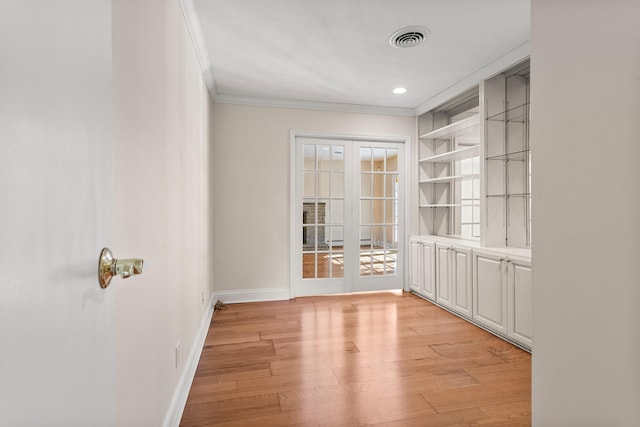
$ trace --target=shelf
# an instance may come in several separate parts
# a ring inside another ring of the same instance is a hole
[[[507,109],[507,110],[491,116],[487,117],[487,120],[493,121],[510,122],[516,122],[523,123],[528,122],[529,103],[525,103],[515,107]]]
[[[527,197],[531,196],[531,193],[517,193],[513,194],[506,194],[508,195],[502,194],[496,194],[486,195],[486,197],[506,198],[515,197]]]
[[[420,163],[424,163],[451,162],[470,158],[478,156],[480,149],[479,145],[448,152],[425,158],[420,160]]]
[[[462,206],[469,207],[479,207],[479,205],[477,204],[423,204],[418,207],[423,208],[427,208],[456,207],[464,207]]]
[[[478,138],[474,138],[479,141],[479,131],[480,119],[479,115],[475,115],[462,120],[426,133],[420,136],[421,139],[446,139],[464,136],[468,136],[472,134],[476,134]]]
[[[438,178],[434,178],[426,179],[419,181],[420,184],[435,183],[447,183],[461,180],[478,178],[481,176],[478,174],[471,174],[469,175],[447,176]]]
[[[493,156],[487,157],[486,160],[519,161],[523,161],[527,160],[527,156],[530,154],[530,150],[524,150],[520,151]]]

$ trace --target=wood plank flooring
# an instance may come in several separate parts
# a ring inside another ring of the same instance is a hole
[[[289,301],[237,304],[215,313],[180,425],[185,426],[460,426],[480,425],[503,426],[530,426],[531,360],[529,354],[412,294],[397,292],[385,292],[334,296],[297,298]]]

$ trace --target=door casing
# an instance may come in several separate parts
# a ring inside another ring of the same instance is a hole
[[[402,207],[402,216],[399,222],[398,268],[398,274],[402,289],[408,290],[405,273],[408,266],[407,253],[408,237],[408,227],[410,223],[410,199],[409,195],[411,138],[403,136],[391,136],[351,134],[341,134],[326,132],[319,132],[299,130],[291,130],[290,135],[290,242],[289,294],[290,298],[308,295],[318,295],[318,293],[306,293],[297,288],[297,283],[301,275],[298,257],[300,246],[298,241],[297,218],[296,176],[297,172],[296,163],[296,150],[297,138],[307,138],[337,140],[342,140],[346,143],[352,142],[391,143],[399,143],[404,144],[404,155],[401,167],[403,168],[401,186],[404,195],[401,199]],[[350,278],[345,277],[346,285],[345,292],[376,290],[379,288],[368,289],[354,288]],[[334,293],[338,291],[330,287],[325,293]],[[384,285],[380,286],[380,290],[385,289]],[[351,191],[350,187],[344,191]]]

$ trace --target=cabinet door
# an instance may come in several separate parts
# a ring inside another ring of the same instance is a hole
[[[532,347],[532,280],[531,267],[529,263],[513,260],[509,260],[508,265],[508,310],[509,320],[508,337],[528,348]]]
[[[420,287],[421,279],[421,264],[422,260],[421,253],[421,242],[415,240],[411,240],[410,243],[410,251],[409,249],[410,256],[409,260],[410,264],[409,285],[411,290],[417,293],[421,293],[421,285]]]
[[[491,254],[479,252],[475,251],[473,257],[473,267],[474,271],[473,278],[473,298],[474,302],[473,311],[473,319],[480,324],[501,334],[506,336],[507,332],[507,299],[506,268],[504,258]]]
[[[422,266],[423,266],[421,287],[422,291],[422,295],[435,302],[435,243],[424,242],[422,245]]]
[[[453,263],[452,274],[453,310],[460,314],[470,318],[472,317],[472,261],[471,250],[458,247],[454,247],[452,254],[452,259]]]
[[[435,251],[436,249],[436,300],[439,304],[448,308],[453,308],[452,299],[451,278],[452,274],[451,267],[451,246],[436,244]]]

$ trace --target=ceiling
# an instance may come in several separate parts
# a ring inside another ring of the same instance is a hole
[[[530,0],[182,0],[183,8],[211,95],[216,101],[254,103],[269,105],[312,105],[338,109],[367,109],[407,115],[418,114],[463,91],[479,81],[529,55]],[[430,31],[426,41],[416,47],[402,49],[390,46],[389,37],[398,30],[410,26],[424,26]],[[400,96],[391,93],[395,87],[405,87],[408,91]]]

